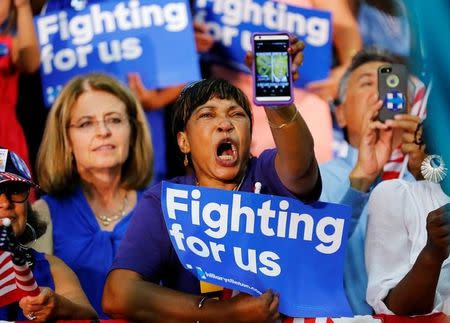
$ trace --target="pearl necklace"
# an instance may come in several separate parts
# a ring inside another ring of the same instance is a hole
[[[126,211],[128,204],[128,193],[126,193],[124,197],[122,205],[120,209],[114,214],[110,216],[106,215],[97,215],[95,216],[99,219],[103,226],[107,227],[108,226],[113,222],[118,221],[116,220],[120,219],[126,215]]]

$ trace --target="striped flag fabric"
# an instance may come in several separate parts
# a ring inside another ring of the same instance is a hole
[[[21,265],[14,264],[12,260],[12,254],[7,251],[0,250],[0,307],[19,301],[23,296],[34,296],[39,295],[40,291],[31,271],[27,264]]]
[[[19,301],[23,296],[35,296],[39,294],[40,290],[28,265],[26,260],[19,252],[13,254],[14,250],[20,250],[16,247],[17,242],[11,238],[12,233],[10,227],[3,224],[0,228],[0,307]]]

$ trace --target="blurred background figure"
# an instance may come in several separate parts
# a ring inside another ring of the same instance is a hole
[[[39,151],[37,165],[39,183],[48,194],[33,205],[50,224],[50,229],[40,241],[39,248],[57,256],[64,260],[77,275],[87,296],[101,317],[105,317],[102,313],[100,305],[104,282],[114,256],[134,211],[135,206],[151,179],[153,155],[149,131],[142,107],[129,90],[113,78],[102,74],[87,74],[72,79],[63,89],[50,111],[42,143]]]
[[[32,180],[28,169],[24,161],[11,150],[0,148],[0,228],[6,235],[1,235],[0,246],[9,248],[0,250],[11,252],[14,265],[30,268],[37,284],[40,288],[35,296],[25,296],[18,302],[14,302],[0,308],[0,321],[18,321],[31,320],[44,321],[60,319],[94,319],[98,317],[84,293],[76,276],[61,260],[56,257],[43,254],[23,245],[34,242],[46,231],[46,224],[40,221],[38,214],[32,210],[28,200],[29,194],[31,189],[38,187]],[[3,279],[2,288],[7,281]],[[6,258],[2,257],[2,266]],[[1,289],[2,298],[5,290]],[[4,243],[6,238],[8,243]]]
[[[29,154],[25,137],[21,126],[16,115],[16,105],[18,98],[18,79],[20,73],[31,73],[36,71],[40,64],[40,51],[36,34],[33,23],[33,18],[32,11],[29,0],[2,0],[0,3],[0,93],[1,97],[0,104],[0,110],[1,114],[0,123],[0,145],[12,149],[22,156],[30,168]],[[33,107],[26,107],[30,109]]]
[[[378,68],[387,63],[401,63],[400,59],[385,51],[378,48],[367,48],[356,54],[351,65],[344,75],[340,85],[339,97],[341,102],[336,109],[336,120],[345,137],[344,145],[337,157],[320,166],[323,183],[323,188],[320,200],[328,202],[347,204],[352,206],[352,215],[346,254],[344,274],[344,284],[347,296],[354,314],[372,314],[372,308],[366,303],[367,275],[365,269],[364,250],[367,221],[367,202],[372,190],[380,181],[399,177],[413,182],[420,174],[420,164],[424,157],[423,147],[413,143],[413,135],[421,120],[413,111],[417,106],[409,103],[409,114],[404,114],[393,120],[388,120],[385,125],[376,119],[383,102],[378,98]],[[405,164],[405,171],[401,170]]]
[[[377,313],[393,313],[405,315],[413,315],[440,312],[450,315],[450,295],[449,291],[450,271],[449,261],[450,205],[450,179],[447,168],[450,162],[450,147],[448,143],[448,125],[450,121],[450,94],[448,87],[450,76],[444,67],[449,65],[449,43],[442,40],[450,29],[450,21],[447,16],[450,11],[450,2],[443,0],[439,0],[432,3],[413,0],[405,3],[412,28],[413,40],[410,59],[410,65],[417,74],[431,79],[427,116],[422,129],[415,134],[416,141],[426,144],[426,151],[429,156],[422,162],[421,171],[425,180],[414,183],[407,183],[400,180],[385,182],[373,192],[369,202],[369,220],[366,245],[366,263],[369,280],[367,299]]]
[[[155,89],[149,89],[145,87],[141,80],[139,73],[129,73],[128,82],[130,88],[142,104],[148,121],[151,126],[152,132],[152,141],[155,154],[154,176],[153,183],[156,183],[166,178],[170,178],[185,174],[186,170],[182,163],[182,159],[177,158],[178,152],[176,140],[173,136],[170,128],[172,120],[173,105],[185,84],[181,84],[165,88]],[[205,53],[213,46],[214,40],[208,33],[204,23],[194,21],[193,24],[196,47],[198,53]]]
[[[358,24],[352,13],[346,0],[326,1],[328,0],[310,0],[313,8],[325,10],[331,12],[332,18],[333,41],[334,49],[334,62],[328,78],[326,80],[309,83],[306,88],[320,97],[327,102],[330,102],[337,97],[339,82],[344,73],[350,64],[353,56],[362,48],[362,41]],[[288,0],[285,2],[294,4],[299,2],[299,0]]]
[[[405,6],[401,0],[348,0],[352,12],[358,23],[359,29],[364,47],[376,46],[389,51],[394,54],[405,58],[409,55],[411,44],[410,23],[409,23]]]

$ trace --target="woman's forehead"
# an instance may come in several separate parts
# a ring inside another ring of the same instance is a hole
[[[226,98],[212,97],[207,101],[203,104],[198,106],[194,109],[194,112],[204,108],[225,108],[240,107],[242,108],[234,99],[230,98]]]
[[[79,115],[91,115],[102,114],[112,112],[126,112],[126,108],[125,103],[121,101],[118,97],[108,92],[95,90],[93,91],[87,91],[81,94],[74,103],[71,108],[70,112],[72,116]]]

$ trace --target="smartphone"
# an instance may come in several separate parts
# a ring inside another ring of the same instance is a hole
[[[254,93],[253,100],[256,105],[261,105],[265,106],[272,105],[287,105],[293,102],[293,88],[291,70],[291,58],[288,52],[289,44],[290,46],[289,35],[286,33],[254,33],[252,37],[253,53],[254,57],[253,64],[253,79]]]
[[[388,64],[378,67],[378,86],[379,98],[383,101],[383,105],[378,115],[378,119],[383,122],[389,119],[393,119],[396,114],[407,113],[407,69],[405,65],[401,64]]]

